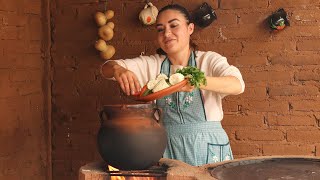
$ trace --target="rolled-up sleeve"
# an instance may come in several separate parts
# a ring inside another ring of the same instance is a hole
[[[208,56],[207,55],[209,65],[208,68],[208,72],[214,77],[220,77],[231,76],[236,77],[239,81],[241,85],[241,91],[240,93],[244,92],[245,88],[245,84],[242,76],[240,70],[236,67],[228,63],[227,58],[215,53],[213,53]],[[224,97],[226,94],[221,95]]]
[[[143,86],[150,79],[154,78],[159,68],[159,61],[161,60],[159,56],[141,56],[134,58],[130,59],[126,59],[110,60],[106,61],[104,64],[112,61],[117,63],[119,65],[131,71],[136,75],[141,86]],[[110,80],[115,80],[114,77],[112,78],[106,78]],[[101,67],[102,72],[102,68],[103,64]]]
[[[223,68],[223,70],[222,70],[220,75],[219,75],[220,77],[227,76],[231,76],[235,77],[240,81],[241,87],[241,92],[239,94],[244,92],[245,88],[245,84],[239,69],[236,67],[232,65],[227,64],[229,65],[228,66]]]

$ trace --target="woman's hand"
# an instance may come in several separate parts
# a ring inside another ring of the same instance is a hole
[[[193,91],[195,87],[193,86],[188,82],[188,83],[179,90],[179,92],[192,92]]]
[[[131,71],[122,67],[123,66],[117,65],[113,67],[114,71],[114,77],[118,82],[121,88],[128,96],[130,95],[134,95],[139,92],[141,87],[140,86],[139,82],[135,74]]]

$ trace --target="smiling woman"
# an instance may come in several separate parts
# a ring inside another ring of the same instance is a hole
[[[188,52],[191,46],[195,51],[196,45],[191,41],[190,37],[194,30],[194,25],[191,21],[191,17],[185,8],[181,8],[176,5],[170,5],[161,9],[158,16],[157,23],[156,27],[158,32],[158,42],[161,48],[158,49],[157,52],[164,55],[168,54],[168,53],[183,49],[187,49]],[[174,48],[174,43],[175,43],[181,46]],[[165,14],[161,12],[167,11]]]
[[[187,10],[181,6],[176,4],[172,4],[162,8],[159,12],[156,23],[157,39],[160,47],[156,54],[148,56],[141,56],[131,59],[109,60],[101,66],[101,73],[106,78],[116,80],[124,92],[128,95],[133,95],[140,91],[141,86],[153,79],[159,74],[164,74],[168,77],[175,72],[172,70],[176,67],[193,67],[204,73],[204,77],[207,83],[196,86],[189,82],[182,87],[178,91],[160,98],[155,101],[156,105],[163,110],[162,121],[166,130],[168,139],[168,143],[165,151],[163,157],[167,158],[180,160],[196,166],[214,162],[229,160],[233,158],[228,137],[221,125],[221,121],[223,117],[222,102],[222,98],[228,95],[236,95],[243,92],[245,86],[240,71],[235,67],[229,64],[226,58],[215,52],[209,51],[205,52],[196,50],[194,45],[191,41],[190,37],[193,33],[195,27]]]
[[[159,44],[162,49],[168,54],[175,54],[179,53],[184,55],[185,56],[189,55],[190,47],[189,49],[190,35],[193,33],[194,29],[194,24],[189,22],[185,17],[181,16],[181,14],[179,11],[167,10],[167,12],[165,13],[160,13],[157,21],[158,41]],[[176,64],[184,65],[182,61],[182,59],[174,59],[171,61],[176,61],[178,62],[173,62],[173,64],[178,63]]]

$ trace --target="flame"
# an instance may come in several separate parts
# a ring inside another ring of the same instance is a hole
[[[134,176],[127,179],[134,180],[156,180],[156,178],[152,177],[134,177]],[[126,177],[124,176],[111,176],[111,180],[126,180]],[[108,165],[108,170],[111,171],[118,171],[120,170],[112,166]]]
[[[125,180],[125,177],[123,176],[111,176],[111,180]],[[112,166],[108,165],[108,170],[111,171],[118,171],[120,170]]]
[[[120,170],[110,165],[108,165],[108,170],[111,171],[118,171]]]

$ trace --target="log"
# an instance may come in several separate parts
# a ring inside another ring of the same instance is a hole
[[[108,176],[108,175],[104,170],[107,166],[107,164],[103,162],[93,162],[95,163],[90,163],[81,167],[79,170],[79,180],[105,180]]]
[[[168,167],[167,172],[167,180],[217,180],[211,176],[207,169],[201,167],[193,166],[190,165],[181,161],[171,159],[163,158],[158,162],[163,166],[167,166]]]

